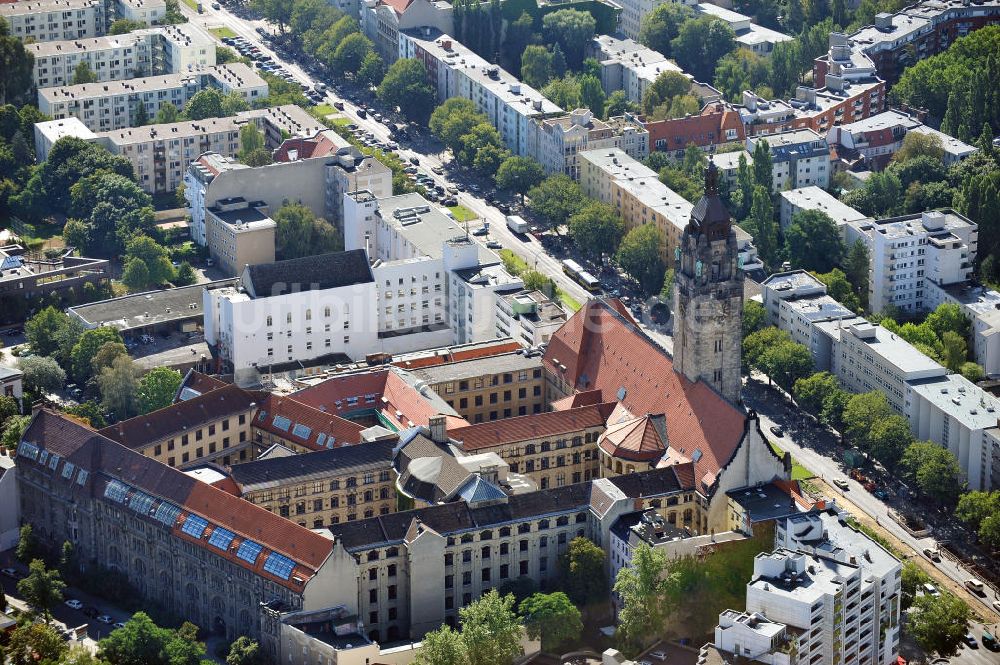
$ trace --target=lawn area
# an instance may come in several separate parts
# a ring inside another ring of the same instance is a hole
[[[221,40],[225,38],[236,38],[238,34],[228,27],[222,26],[223,27],[211,28],[209,30],[217,39]],[[190,0],[184,0],[186,4],[197,10],[197,2]]]
[[[558,297],[562,304],[572,312],[578,311],[581,307],[581,303],[576,300],[563,290],[559,289],[558,292]]]
[[[498,252],[506,270],[513,275],[518,276],[528,269],[528,264],[511,250],[507,249],[502,249]],[[457,218],[459,213],[455,213]]]
[[[457,222],[464,222],[473,220],[477,218],[477,215],[467,208],[461,205],[449,207]],[[527,267],[525,263],[525,268]]]
[[[329,104],[323,103],[314,107],[314,113],[321,114],[325,117],[339,112]],[[345,126],[352,123],[349,118],[342,116],[328,119],[328,121],[331,125],[340,126]]]
[[[198,7],[198,1],[196,0],[181,0],[190,8],[195,11],[197,11]]]
[[[793,456],[792,461],[792,471],[791,476],[793,480],[803,480],[815,477],[815,474],[797,462]],[[770,442],[772,449],[780,456],[784,456],[784,451],[772,442]]]

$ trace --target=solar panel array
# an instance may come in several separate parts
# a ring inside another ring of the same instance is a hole
[[[213,531],[209,539],[209,545],[213,546],[222,551],[227,551],[229,546],[235,538],[235,534],[229,530],[216,526]]]
[[[252,565],[256,565],[256,561],[263,548],[263,546],[251,540],[244,540],[240,545],[237,551],[237,558],[238,558]]]
[[[196,515],[190,514],[186,519],[182,527],[181,531],[195,538],[201,538],[205,530],[208,526],[207,520]]]
[[[295,564],[291,559],[275,552],[271,552],[268,556],[264,564],[264,571],[268,572],[282,579],[288,580],[291,573],[294,568]]]

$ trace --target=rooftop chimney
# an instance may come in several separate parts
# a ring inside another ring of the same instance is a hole
[[[435,415],[428,418],[428,421],[430,433],[430,438],[436,443],[448,443],[446,416],[442,415]]]

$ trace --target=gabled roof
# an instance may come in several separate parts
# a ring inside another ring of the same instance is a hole
[[[300,291],[331,289],[374,281],[365,250],[358,249],[348,251],[309,256],[270,263],[249,265],[244,271],[244,284],[255,298],[270,297]]]
[[[267,393],[261,402],[253,420],[254,426],[287,440],[313,450],[319,450],[361,443],[363,426],[339,416],[301,403],[290,397]]]
[[[228,383],[193,369],[189,369],[175,393],[174,402],[185,401],[229,385]]]
[[[248,392],[234,385],[227,385],[216,390],[176,403],[150,413],[119,422],[100,430],[100,434],[130,448],[141,449],[172,435],[179,435],[223,418],[248,411],[254,402],[253,396]]]
[[[563,379],[576,390],[601,390],[604,401],[619,401],[633,414],[664,413],[668,445],[695,461],[699,482],[714,480],[714,476],[731,458],[744,434],[745,415],[704,382],[693,383],[675,371],[669,354],[620,313],[611,301],[592,299],[552,336],[543,361],[547,371]]]
[[[392,440],[367,442],[363,445],[347,446],[301,454],[275,456],[235,465],[230,469],[230,475],[243,491],[274,486],[292,479],[304,479],[323,476],[384,463],[385,468],[389,467],[396,442]]]
[[[480,423],[448,431],[449,436],[460,442],[463,450],[470,451],[532,439],[557,436],[580,431],[584,429],[603,426],[614,407],[613,402],[558,411],[553,411]]]
[[[59,414],[43,409],[34,416],[18,447],[19,463],[45,465],[52,475],[53,484],[65,483],[64,492],[118,503],[145,519],[154,520],[171,529],[173,534],[253,571],[257,575],[298,592],[321,567],[331,552],[332,543],[320,535],[213,486],[199,481],[178,470],[132,450]],[[264,571],[264,564],[272,554],[292,559],[287,578]],[[183,532],[182,527],[191,514],[204,519],[209,525],[198,538]],[[223,550],[209,542],[211,534],[220,527],[234,535]],[[236,556],[243,541],[251,541],[260,547],[252,561]]]
[[[664,415],[649,415],[609,425],[608,429],[599,438],[599,446],[607,453],[618,458],[636,461],[653,462],[662,456],[668,446]]]

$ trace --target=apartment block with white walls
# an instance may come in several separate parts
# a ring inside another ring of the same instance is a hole
[[[770,149],[772,160],[773,192],[813,185],[823,188],[829,187],[830,170],[830,150],[826,139],[812,129],[799,129],[765,136],[748,136],[746,140],[746,150],[753,154],[758,141],[766,141]]]
[[[22,40],[30,39],[38,42],[89,38],[105,34],[107,29],[106,6],[104,0],[34,0],[8,3],[0,3],[0,16],[6,20],[11,35]]]
[[[933,310],[942,303],[953,303],[959,306],[971,322],[971,342],[970,353],[975,362],[985,369],[986,375],[992,378],[1000,376],[1000,292],[978,284],[969,282],[949,285],[938,285],[932,282],[927,285],[928,302],[927,309]]]
[[[869,285],[869,305],[872,312],[879,312],[890,305],[904,312],[916,313],[930,308],[932,300],[926,285],[932,282],[939,285],[961,284],[967,282],[972,274],[978,248],[978,226],[957,212],[949,209],[903,216],[874,221],[864,221],[847,224],[846,233],[847,244],[852,244],[859,238],[868,248],[870,260]]]

